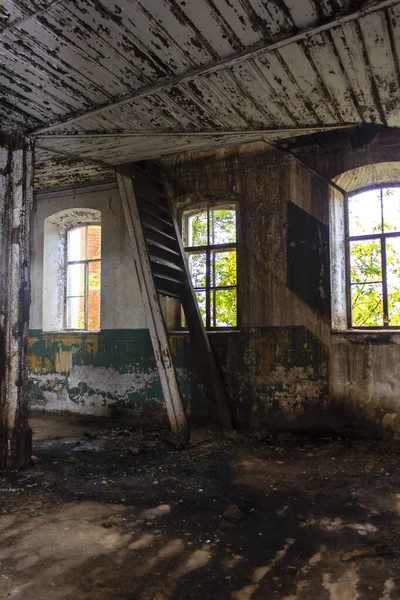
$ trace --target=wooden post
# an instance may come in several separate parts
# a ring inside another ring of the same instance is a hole
[[[117,179],[124,213],[132,249],[133,257],[143,301],[154,352],[170,424],[173,433],[185,440],[189,439],[189,429],[177,381],[166,329],[152,272],[133,187],[131,170],[129,164],[116,167]]]
[[[28,424],[28,376],[27,353],[29,330],[31,238],[30,231],[33,203],[33,148],[31,142],[19,138],[11,141],[0,147],[0,348],[0,468],[22,468],[30,463],[32,442],[32,434]]]

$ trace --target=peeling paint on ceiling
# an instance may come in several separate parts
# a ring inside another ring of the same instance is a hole
[[[281,139],[288,130],[320,130],[327,127],[361,124],[377,124],[400,127],[400,0],[394,0],[161,0],[5,0],[0,11],[0,115],[3,133],[40,132],[40,147],[114,164],[188,150],[198,150],[258,139]]]

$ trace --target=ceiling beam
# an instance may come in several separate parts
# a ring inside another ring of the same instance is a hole
[[[165,79],[153,84],[143,87],[129,95],[118,98],[111,102],[85,112],[81,111],[74,115],[51,125],[33,130],[32,134],[42,134],[50,131],[60,125],[69,126],[86,117],[91,117],[100,114],[103,110],[117,108],[130,102],[181,84],[185,82],[229,68],[245,61],[250,60],[292,44],[356,20],[363,16],[382,9],[388,8],[393,5],[399,4],[400,0],[371,0],[364,7],[350,13],[338,16],[321,24],[311,27],[272,43],[258,43],[238,53],[216,61],[210,64],[189,70],[181,75]]]
[[[293,127],[290,128],[284,127],[255,130],[250,129],[238,130],[182,131],[145,131],[93,133],[79,134],[72,133],[54,134],[45,135],[36,133],[32,134],[37,141],[44,141],[66,139],[74,140],[94,138],[126,138],[124,137],[138,138],[147,137],[145,138],[174,137],[180,136],[189,137],[212,137],[237,135],[250,136],[258,135],[262,136],[270,134],[282,133],[286,135],[302,133],[313,133],[350,128],[359,125],[359,122],[337,125]]]
[[[44,150],[51,153],[68,158],[72,158],[84,163],[90,163],[110,168],[112,165],[98,159],[81,157],[80,155],[72,152],[69,152],[50,147],[44,146],[39,145],[41,144],[36,144],[34,149]]]
[[[346,194],[345,190],[337,184],[332,180],[326,177],[320,173],[289,149],[283,148],[281,144],[267,140],[263,139],[264,143],[269,146],[284,153],[289,155],[318,178],[326,183],[331,186],[345,196]]]

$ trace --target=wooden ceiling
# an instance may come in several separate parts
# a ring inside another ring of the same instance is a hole
[[[93,169],[185,151],[201,150],[263,139],[271,141],[359,124],[378,124],[391,127],[400,127],[400,0],[4,0],[0,17],[0,115],[3,133],[25,133],[36,137],[39,163],[49,169],[52,155],[57,155],[57,163],[80,165],[78,160],[92,161]]]

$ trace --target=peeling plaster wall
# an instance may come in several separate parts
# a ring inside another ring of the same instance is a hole
[[[329,186],[288,155],[261,142],[207,153],[182,155],[164,161],[178,211],[187,205],[188,198],[232,196],[238,199],[239,228],[238,235],[238,298],[240,329],[234,332],[212,333],[210,339],[222,371],[237,426],[266,426],[277,429],[335,429],[343,434],[380,436],[386,432],[400,437],[400,387],[396,371],[400,360],[400,333],[332,333],[330,319],[319,314],[288,286],[288,206],[291,202],[325,226],[329,223]],[[33,290],[35,296],[30,353],[33,406],[49,409],[67,409],[104,414],[114,406],[128,406],[141,414],[165,416],[163,401],[134,274],[130,271],[130,260],[117,192],[108,188],[95,192],[79,193],[39,200],[36,221]],[[104,227],[104,287],[102,315],[104,329],[95,339],[42,333],[40,319],[40,226],[46,215],[71,205],[101,208]],[[400,141],[395,133],[383,132],[365,145],[356,148],[348,134],[296,150],[301,158],[327,177],[335,177],[351,169],[368,168],[369,162],[400,162]],[[196,420],[207,420],[210,416],[191,356],[189,340],[185,333],[170,336],[180,387],[188,410]],[[376,182],[377,169],[371,169],[372,176]],[[346,174],[350,186],[354,178]],[[398,171],[391,167],[389,175]]]
[[[128,366],[125,381],[111,364],[97,365],[93,357],[100,342],[96,334],[78,334],[58,331],[42,333],[43,298],[43,269],[45,220],[61,211],[76,209],[96,210],[101,212],[102,235],[102,279],[101,316],[102,340],[107,339],[107,332],[115,331],[121,332],[147,328],[140,291],[132,268],[130,249],[116,184],[107,184],[99,186],[38,194],[33,224],[31,334],[29,355],[30,367],[30,388],[31,406],[45,408],[49,410],[70,410],[95,414],[105,414],[107,405],[119,399],[127,398],[131,392],[145,383],[144,371],[148,381],[152,375],[144,367],[133,372],[133,365]],[[109,344],[116,345],[120,337],[118,332]],[[53,284],[56,289],[57,281],[55,277]]]
[[[328,223],[328,209],[327,184],[317,179],[289,156],[263,143],[255,143],[211,153],[184,155],[165,161],[174,190],[175,202],[178,209],[185,204],[185,198],[190,194],[234,192],[238,198],[238,211],[239,227],[237,245],[239,289],[238,296],[240,327],[289,326],[305,326],[324,343],[328,344],[330,339],[330,325],[309,308],[287,285],[287,224],[289,200],[315,216],[324,223]]]
[[[330,345],[330,394],[333,401],[342,411],[345,430],[371,435],[393,435],[400,439],[400,381],[398,371],[400,360],[400,331],[380,332],[368,332],[339,332],[332,335]],[[351,135],[340,135],[336,141],[322,145],[318,148],[305,147],[301,152],[302,159],[326,176],[335,179],[339,185],[350,192],[367,185],[377,185],[400,182],[400,137],[397,130],[382,130],[363,141],[362,132]]]
[[[32,326],[29,351],[31,407],[49,410],[64,410],[101,415],[108,414],[115,408],[128,407],[142,417],[165,418],[165,407],[137,285],[131,269],[130,254],[117,191],[111,186],[96,190],[44,194],[39,197],[34,224],[33,289]],[[328,353],[323,341],[304,327],[297,327],[296,316],[299,306],[289,310],[282,306],[267,314],[264,296],[266,290],[273,294],[278,289],[293,298],[294,294],[286,289],[284,272],[286,251],[285,241],[280,236],[281,223],[286,219],[285,207],[280,204],[280,196],[289,197],[291,182],[283,180],[277,167],[282,157],[270,152],[274,161],[268,171],[263,174],[264,162],[258,165],[262,180],[249,176],[246,183],[248,196],[240,195],[239,209],[241,229],[249,240],[256,240],[258,244],[246,244],[245,251],[238,251],[245,269],[251,264],[252,273],[250,282],[241,276],[241,330],[234,332],[211,333],[210,339],[220,365],[238,426],[258,426],[263,423],[280,429],[301,426],[308,408],[312,405],[317,412],[325,400],[328,381]],[[100,209],[103,230],[102,245],[102,331],[98,334],[74,334],[42,331],[41,313],[43,244],[43,222],[50,214],[73,207]],[[181,391],[190,416],[199,421],[208,421],[212,416],[194,363],[189,339],[186,334],[177,334],[170,337]],[[278,187],[266,203],[263,191],[267,180]],[[320,323],[309,311],[310,326],[320,331]],[[225,187],[230,196],[235,188],[235,181],[228,180]],[[277,320],[286,320],[287,327],[274,327]],[[274,238],[264,235],[268,230],[275,233]],[[254,280],[260,286],[255,297]],[[290,167],[284,158],[281,169]],[[267,244],[267,253],[262,244]],[[265,216],[265,205],[269,211]]]
[[[239,305],[242,325],[257,327],[267,326],[284,327],[303,326],[326,347],[329,366],[329,390],[325,387],[323,402],[313,400],[313,382],[305,376],[303,387],[306,391],[302,417],[292,415],[291,427],[323,428],[328,426],[348,435],[393,435],[400,438],[400,383],[397,370],[400,363],[400,333],[331,332],[331,323],[320,316],[287,287],[287,204],[292,202],[327,225],[329,218],[329,186],[287,154],[272,149],[260,142],[220,151],[175,157],[164,161],[174,182],[177,206],[184,201],[185,194],[210,190],[220,193],[232,189],[239,195],[241,225],[238,243],[239,276]],[[358,181],[376,183],[398,182],[400,158],[400,137],[396,131],[385,130],[366,136],[356,131],[320,137],[316,143],[294,149],[300,159],[327,178],[336,178],[339,183],[354,191]],[[285,415],[285,404],[278,398],[275,414]],[[257,398],[256,377],[247,393]],[[281,382],[290,380],[288,372],[282,371]],[[271,404],[266,403],[264,417],[271,413]],[[252,359],[262,365],[262,354]],[[384,162],[388,168],[372,166]],[[334,296],[336,283],[332,281]]]
[[[31,330],[29,351],[30,391],[33,408],[52,411],[67,410],[84,414],[110,415],[114,409],[130,408],[134,416],[158,420],[167,417],[148,329],[102,331],[98,334],[49,334]],[[235,421],[238,426],[258,426],[263,423],[273,428],[286,429],[307,423],[307,412],[312,405],[314,414],[320,414],[325,401],[328,383],[328,356],[326,347],[304,328],[272,328],[249,328],[239,332],[210,334],[210,339],[232,403]],[[206,422],[212,417],[195,366],[195,362],[188,334],[171,334],[170,340],[180,388],[188,415],[198,422]]]
[[[99,333],[70,334],[66,333],[48,334],[35,329],[31,331],[29,353],[30,379],[32,406],[52,411],[68,410],[74,412],[99,415],[108,415],[115,404],[121,405],[130,404],[140,413],[145,408],[150,413],[156,411],[158,404],[162,404],[162,395],[148,331],[144,329],[130,330],[120,329],[118,330],[105,330]]]
[[[147,327],[140,292],[132,267],[130,249],[118,191],[115,184],[105,185],[58,192],[49,192],[38,194],[33,226],[31,329],[42,329],[43,268],[44,250],[44,221],[50,216],[67,209],[94,209],[101,212],[102,235],[102,285],[101,308],[101,329],[133,329]]]
[[[193,155],[184,155],[165,161],[178,212],[187,205],[187,197],[194,197],[198,201],[203,194],[208,197],[234,193],[237,200],[239,230],[237,238],[239,332],[211,335],[210,339],[221,363],[229,396],[232,402],[237,425],[265,426],[278,429],[307,429],[328,427],[330,418],[327,410],[330,330],[329,322],[318,315],[289,288],[287,282],[287,252],[288,204],[289,200],[324,223],[328,223],[327,185],[314,177],[291,158],[263,143],[256,143],[220,151]]]

